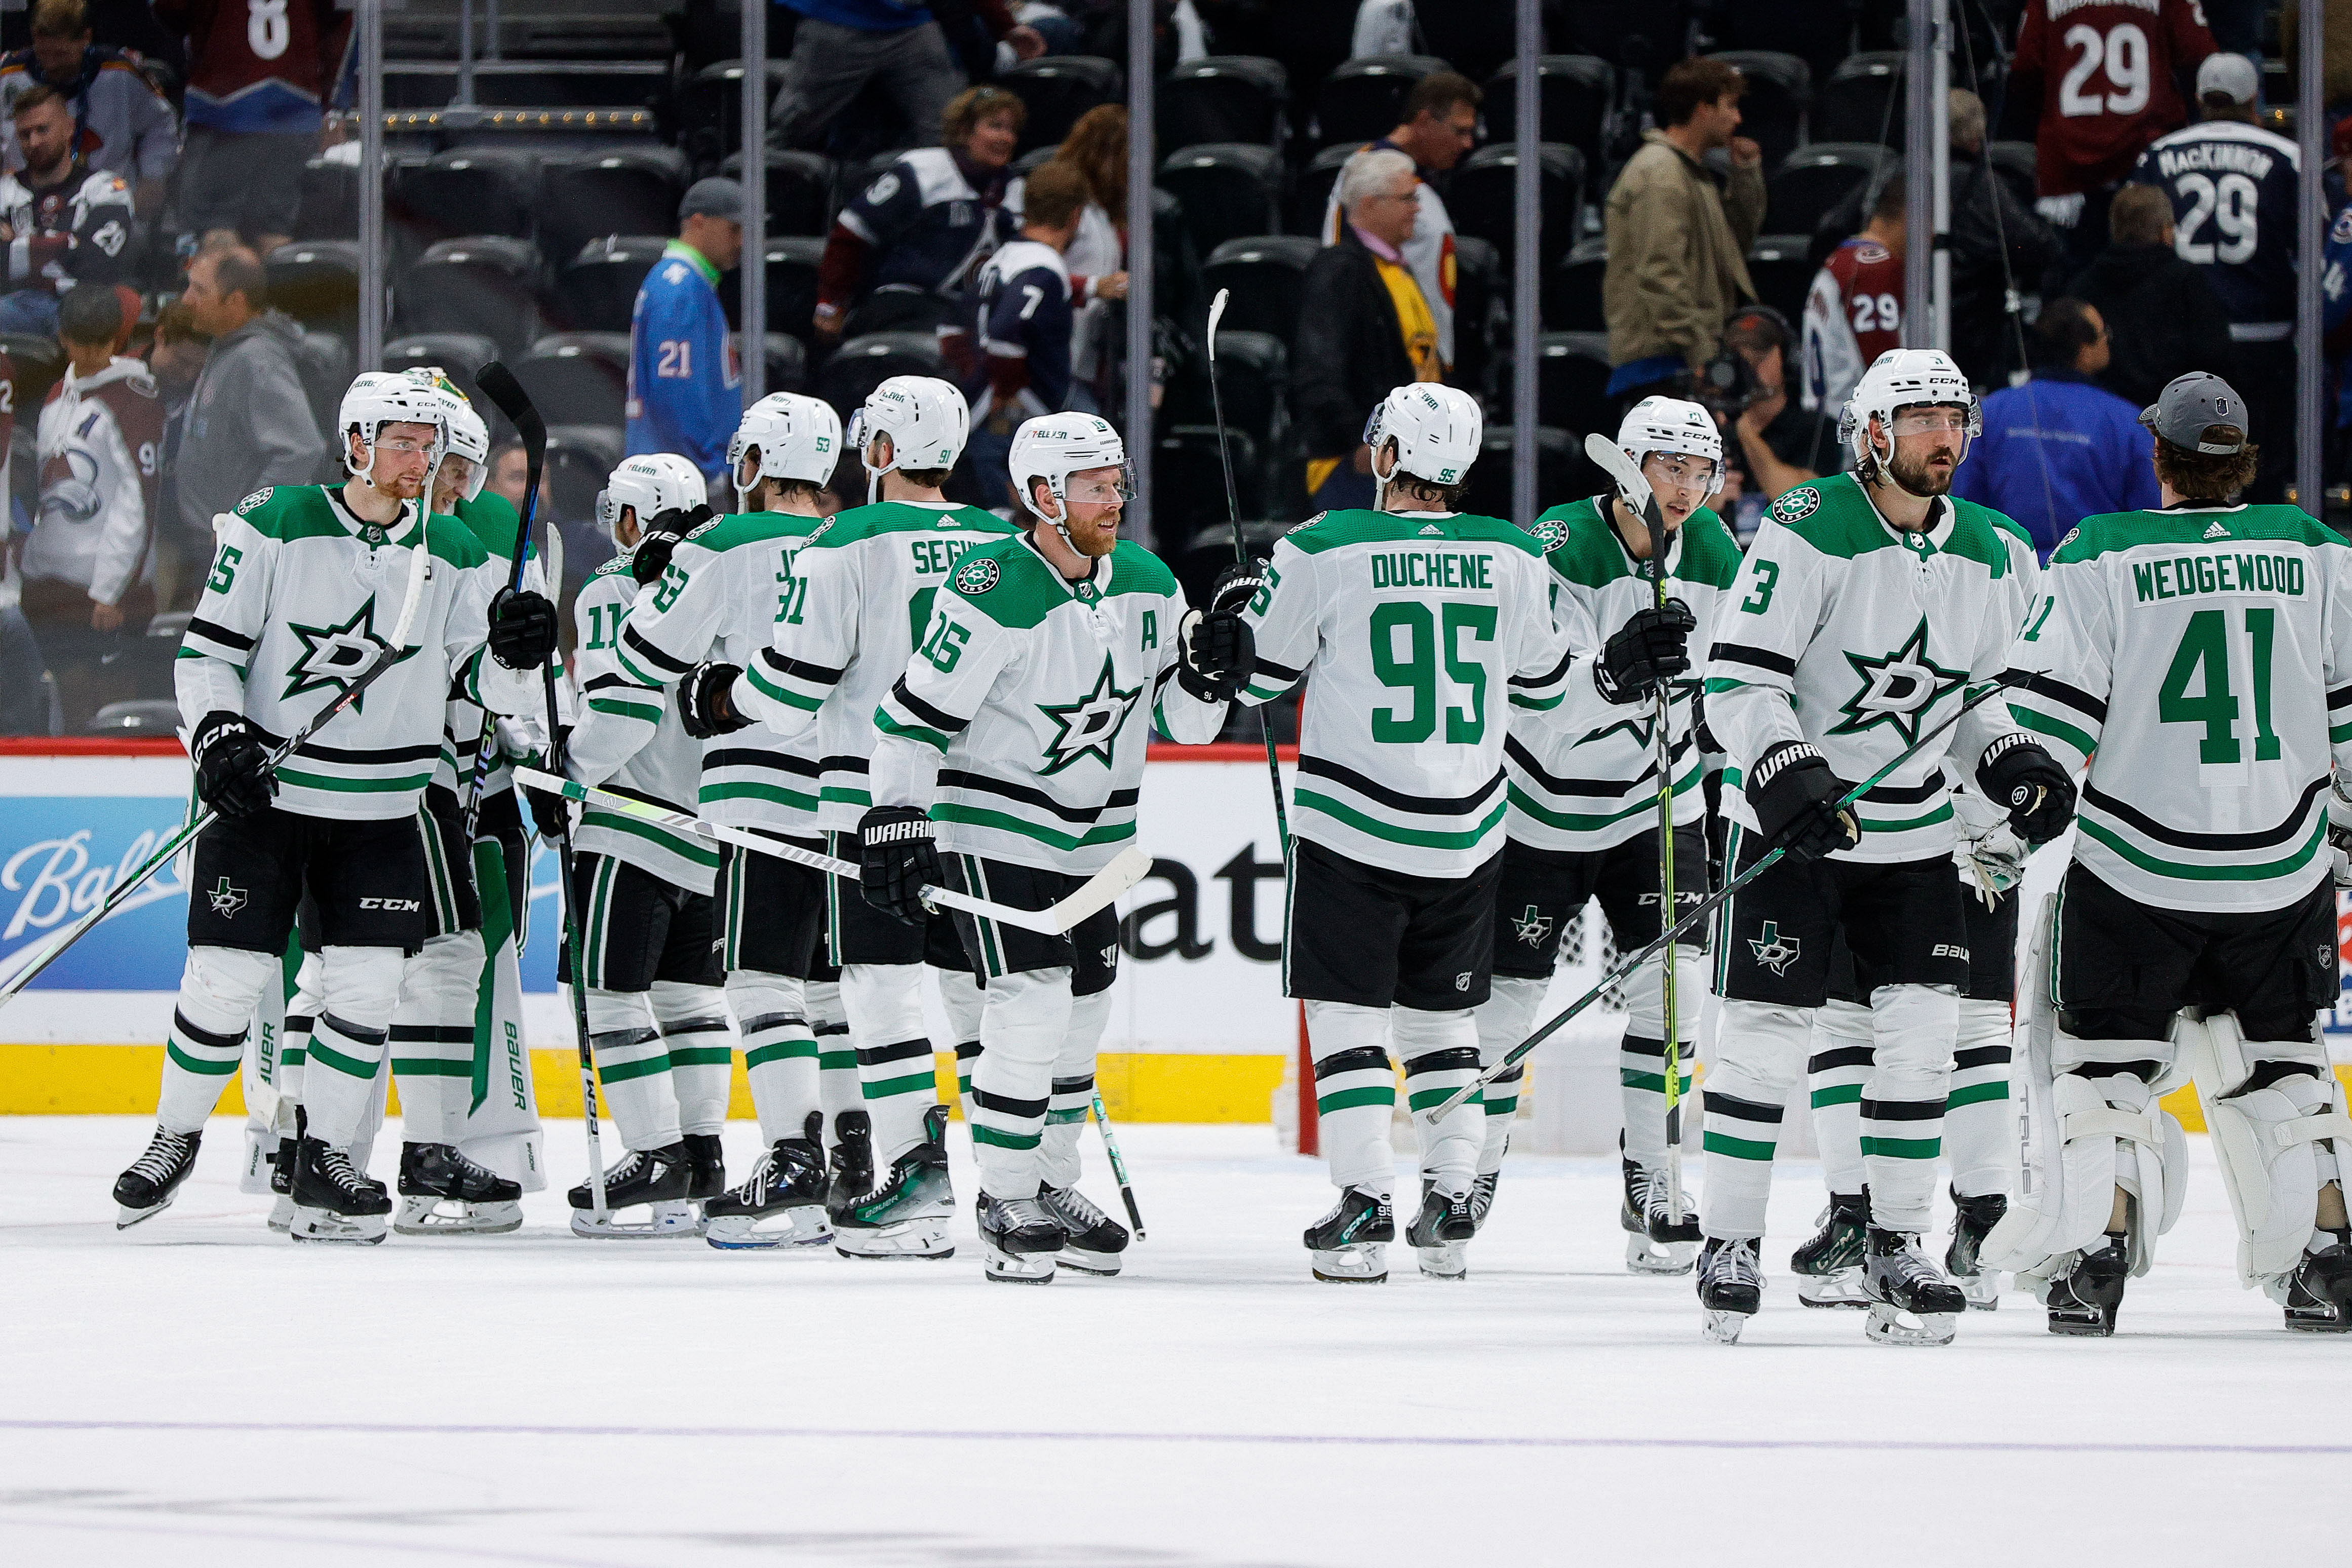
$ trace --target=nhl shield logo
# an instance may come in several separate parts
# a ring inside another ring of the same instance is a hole
[[[1515,933],[1521,942],[1531,947],[1539,947],[1551,931],[1553,922],[1550,917],[1543,913],[1537,905],[1530,903],[1522,914],[1512,918]]]
[[[1769,970],[1777,977],[1785,975],[1790,966],[1801,954],[1801,941],[1796,937],[1782,938],[1776,921],[1765,921],[1758,937],[1748,942],[1758,963]]]
[[[233,886],[226,875],[219,879],[215,888],[207,894],[213,912],[224,919],[233,919],[248,903],[248,896],[246,890]]]

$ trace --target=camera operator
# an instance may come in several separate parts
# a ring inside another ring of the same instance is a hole
[[[1786,319],[1769,306],[1749,305],[1737,310],[1726,322],[1720,353],[1700,371],[1693,395],[1710,410],[1726,435],[1726,476],[1717,510],[1730,521],[1743,547],[1759,525],[1764,508],[1784,491],[1843,468],[1843,450],[1836,436],[1836,410],[1805,410],[1787,384],[1797,340]]]

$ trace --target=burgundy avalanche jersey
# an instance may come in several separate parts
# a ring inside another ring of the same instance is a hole
[[[2031,0],[2015,56],[2011,92],[2037,96],[2042,107],[2036,133],[2038,195],[2050,197],[2084,192],[2127,178],[2139,154],[2153,140],[2186,125],[2190,115],[2177,77],[2193,78],[2196,68],[2216,47],[2198,0]]]

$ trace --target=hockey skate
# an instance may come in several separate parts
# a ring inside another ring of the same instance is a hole
[[[825,1201],[828,1215],[835,1218],[872,1189],[874,1174],[869,1116],[863,1110],[839,1112],[835,1121],[835,1142],[828,1156],[831,1174]]]
[[[2068,1272],[2050,1279],[2043,1297],[2050,1332],[2070,1336],[2111,1337],[2130,1269],[2126,1237],[2110,1232],[2099,1246],[2084,1251]]]
[[[820,1114],[812,1112],[808,1120],[808,1137],[779,1140],[738,1188],[708,1200],[703,1205],[705,1239],[712,1247],[726,1250],[757,1250],[818,1246],[833,1239],[824,1205],[827,1178],[817,1135],[823,1126]]]
[[[1703,1336],[1708,1343],[1737,1344],[1748,1320],[1759,1310],[1762,1285],[1755,1240],[1707,1238],[1696,1267],[1696,1290],[1703,1308]]]
[[[402,1200],[392,1228],[404,1235],[468,1234],[505,1234],[519,1229],[523,1223],[520,1186],[469,1159],[452,1144],[404,1142],[396,1187]]]
[[[1630,1159],[1621,1159],[1622,1180],[1620,1224],[1627,1235],[1625,1262],[1630,1273],[1675,1277],[1692,1270],[1702,1239],[1696,1210],[1685,1194],[1683,1220],[1677,1225],[1670,1211],[1670,1195],[1664,1173],[1644,1168]]]
[[[2001,1194],[1963,1197],[1955,1191],[1951,1194],[1956,1205],[1951,1241],[1945,1257],[1945,1270],[1961,1290],[1971,1310],[1993,1310],[1999,1308],[2002,1271],[1980,1266],[1978,1257],[1985,1238],[2006,1214],[2009,1200]]]
[[[292,1175],[298,1154],[298,1138],[279,1138],[276,1154],[271,1157],[272,1171],[269,1181],[269,1190],[275,1196],[267,1226],[272,1231],[282,1234],[289,1232],[294,1214],[292,1193]],[[301,1114],[298,1109],[298,1127],[301,1122]]]
[[[682,1142],[649,1151],[632,1151],[604,1176],[606,1211],[602,1220],[594,1214],[592,1185],[586,1182],[570,1190],[566,1196],[573,1211],[570,1226],[575,1235],[593,1239],[640,1239],[689,1237],[699,1233],[699,1217],[690,1198],[692,1168]],[[623,1211],[643,1207],[646,1217],[625,1222],[618,1217]]]
[[[1056,1258],[1069,1239],[1066,1232],[1040,1198],[999,1199],[982,1191],[976,1205],[976,1217],[983,1255],[984,1276],[992,1281],[1035,1284],[1052,1283],[1056,1271]]]
[[[1449,1198],[1424,1177],[1420,1211],[1407,1227],[1406,1239],[1414,1251],[1421,1274],[1431,1279],[1459,1281],[1467,1279],[1466,1245],[1477,1233],[1471,1193]]]
[[[1967,1309],[1966,1297],[1923,1255],[1917,1236],[1871,1226],[1868,1230],[1862,1283],[1870,1306],[1864,1331],[1874,1343],[1905,1346],[1939,1346],[1950,1343],[1956,1335],[1956,1318]]]
[[[305,1136],[299,1141],[291,1192],[295,1208],[289,1233],[294,1241],[362,1245],[380,1244],[386,1236],[386,1218],[394,1205],[383,1184],[362,1174],[343,1150],[328,1146],[320,1139]]]
[[[1811,1308],[1865,1308],[1868,1304],[1862,1279],[1868,1219],[1868,1194],[1832,1194],[1819,1232],[1791,1253],[1790,1268],[1799,1278],[1798,1292],[1801,1305]]]
[[[113,1201],[118,1205],[117,1229],[124,1229],[151,1217],[171,1205],[177,1190],[192,1171],[201,1142],[201,1131],[183,1135],[170,1132],[158,1126],[146,1151],[119,1176],[112,1189]]]
[[[1475,1226],[1482,1228],[1490,1213],[1496,1195],[1499,1179],[1499,1172],[1491,1172],[1479,1174],[1475,1178],[1470,1198],[1472,1218]]]
[[[1303,1234],[1315,1279],[1334,1283],[1378,1283],[1386,1280],[1385,1246],[1395,1237],[1391,1204],[1386,1196],[1359,1186],[1344,1190],[1334,1208]]]
[[[2352,1331],[2352,1229],[2329,1232],[2335,1238],[2333,1244],[2316,1252],[2305,1252],[2285,1283],[2284,1307],[2285,1327],[2301,1331],[2342,1332]]]
[[[831,1213],[835,1249],[845,1257],[949,1258],[955,1249],[947,1233],[947,1221],[953,1205],[947,1153],[944,1143],[945,1107],[932,1107],[925,1115],[927,1140],[898,1157],[887,1174],[873,1191]]]
[[[690,1173],[689,1199],[699,1204],[722,1196],[728,1192],[721,1135],[687,1133],[682,1135]]]
[[[1075,1185],[1060,1189],[1042,1185],[1037,1197],[1047,1213],[1066,1231],[1066,1242],[1055,1259],[1059,1267],[1091,1275],[1112,1278],[1120,1272],[1130,1233],[1106,1215]]]

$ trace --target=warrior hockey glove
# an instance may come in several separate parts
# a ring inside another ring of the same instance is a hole
[[[488,643],[492,655],[507,668],[519,671],[535,669],[544,664],[557,647],[557,616],[554,604],[545,595],[533,591],[504,588],[494,598],[489,608]]]
[[[1227,566],[1213,582],[1209,597],[1207,614],[1239,614],[1270,582],[1270,569],[1265,563],[1253,559]]]
[[[658,580],[667,570],[677,542],[717,515],[708,504],[698,503],[693,509],[672,509],[655,515],[631,556],[631,574],[639,586],[648,585]]]
[[[677,687],[682,724],[691,738],[705,740],[747,728],[753,721],[738,711],[731,698],[734,682],[742,672],[740,667],[720,663],[707,663],[698,667]]]
[[[1996,739],[1979,762],[1976,779],[1989,799],[2007,811],[2011,828],[2030,846],[2037,847],[2059,836],[2073,816],[2077,794],[2068,773],[2043,749],[2019,731]]]
[[[1181,664],[1177,679],[1185,690],[1202,702],[1216,705],[1227,703],[1245,685],[1255,667],[1255,644],[1253,629],[1236,613],[1213,612],[1204,616],[1197,612],[1187,613],[1179,633]]]
[[[1660,681],[1686,674],[1690,667],[1686,643],[1696,623],[1690,608],[1679,599],[1669,599],[1664,607],[1650,606],[1636,612],[1605,646],[1594,669],[1594,682],[1602,698],[1613,704],[1631,703],[1649,696]]]
[[[942,879],[933,837],[933,826],[927,814],[911,806],[876,806],[862,816],[859,827],[861,889],[867,904],[907,924],[924,925],[928,915],[918,895],[922,887],[939,885]]]
[[[518,792],[524,796],[534,826],[541,838],[551,842],[568,837],[571,824],[569,803],[564,796],[534,788],[522,788]],[[567,744],[572,726],[559,726],[557,744],[549,754],[532,754],[529,759],[531,765],[560,773],[562,770],[556,759],[562,755]]]
[[[1851,808],[1839,805],[1849,786],[1836,776],[1820,752],[1807,742],[1783,742],[1766,751],[1750,773],[1746,791],[1768,846],[1781,848],[1795,860],[1809,861],[1856,847],[1860,838],[1858,820]]]
[[[221,710],[209,713],[192,733],[190,751],[199,797],[225,818],[240,819],[254,816],[270,807],[278,785],[268,762],[268,748],[262,743],[255,728],[241,715]]]

